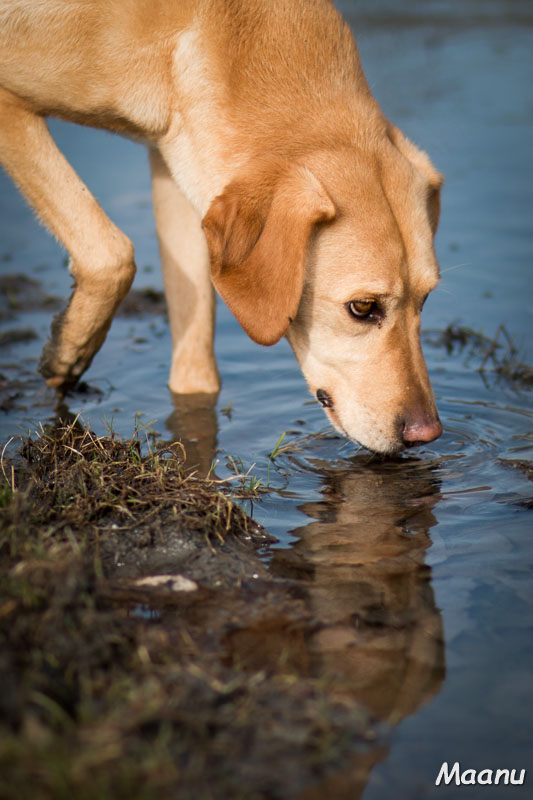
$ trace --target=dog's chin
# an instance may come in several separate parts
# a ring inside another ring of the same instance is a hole
[[[384,436],[380,436],[379,439],[358,432],[352,433],[347,430],[342,423],[336,408],[323,408],[324,412],[336,430],[343,436],[360,447],[364,448],[373,454],[385,457],[393,457],[399,455],[406,449],[404,444],[401,440],[394,438],[389,439]]]

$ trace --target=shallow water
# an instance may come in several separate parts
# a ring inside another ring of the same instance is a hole
[[[119,318],[86,377],[92,391],[70,397],[68,407],[102,432],[106,418],[119,433],[130,434],[134,415],[164,438],[184,436],[191,460],[206,470],[216,451],[217,473],[225,476],[228,453],[276,489],[252,510],[279,541],[270,565],[275,574],[296,576],[308,583],[312,612],[328,624],[309,644],[313,672],[330,675],[392,727],[388,748],[369,762],[364,800],[396,798],[483,796],[489,789],[433,786],[442,761],[460,761],[463,768],[529,768],[533,780],[531,702],[533,694],[533,590],[532,483],[533,418],[531,388],[495,375],[471,342],[448,352],[433,332],[425,336],[425,351],[445,431],[440,441],[396,461],[380,462],[330,434],[268,458],[282,432],[288,431],[283,446],[327,429],[321,410],[310,400],[287,343],[266,350],[251,343],[221,303],[217,323],[217,352],[224,386],[216,403],[172,402],[165,385],[171,347],[166,322],[161,317]],[[533,299],[529,275],[533,253],[533,87],[530,76],[533,41],[533,9],[529,2],[405,2],[400,15],[393,1],[345,2],[339,4],[354,28],[370,85],[390,118],[429,152],[446,177],[438,250],[443,274],[442,284],[427,302],[422,324],[430,332],[456,322],[493,337],[501,323],[521,348],[520,359],[531,364]],[[139,269],[136,286],[161,287],[146,160],[142,148],[109,135],[52,122],[56,140],[116,222],[134,239]],[[61,251],[36,224],[5,176],[0,174],[0,270],[3,275],[25,271],[42,282],[46,291],[67,298],[70,281]],[[53,397],[33,373],[51,319],[48,312],[26,311],[1,326],[36,329],[40,339],[2,349],[0,372],[19,384],[9,410],[0,417],[0,440],[53,416]],[[527,786],[498,787],[494,797],[530,796]]]

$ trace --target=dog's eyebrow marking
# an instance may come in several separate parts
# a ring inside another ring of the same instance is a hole
[[[382,287],[378,288],[358,288],[350,291],[350,295],[347,301],[348,302],[355,300],[369,299],[378,301],[382,300],[398,298],[402,293],[402,287],[398,286],[399,287],[390,287],[386,290]]]

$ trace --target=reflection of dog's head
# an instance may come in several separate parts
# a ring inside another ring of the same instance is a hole
[[[412,459],[386,464],[355,458],[350,466],[324,470],[320,500],[305,503],[298,508],[313,520],[292,532],[296,538],[290,548],[275,548],[270,570],[279,577],[301,580],[307,594],[307,604],[315,624],[315,631],[306,641],[316,673],[334,676],[336,690],[350,695],[383,719],[398,721],[418,708],[439,690],[445,673],[442,621],[430,582],[430,570],[425,563],[426,550],[431,546],[430,530],[437,522],[432,510],[440,498],[438,480],[430,462]]]
[[[440,435],[441,428],[420,344],[420,314],[425,298],[439,280],[433,242],[439,214],[439,191],[442,180],[425,154],[419,151],[392,126],[368,148],[321,149],[291,163],[282,159],[256,165],[215,199],[202,222],[209,245],[214,285],[252,339],[262,344],[273,344],[286,334],[294,350],[312,392],[316,393],[333,425],[345,435],[378,452],[393,453],[413,443],[429,442]]]

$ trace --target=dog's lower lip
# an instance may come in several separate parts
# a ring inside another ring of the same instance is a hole
[[[394,458],[402,454],[406,448],[402,442],[398,442],[385,450],[378,450],[364,443],[348,433],[340,421],[337,412],[330,407],[328,416],[335,426],[346,438],[354,444],[358,445],[359,449],[363,448],[368,451],[371,457],[377,457],[382,459],[391,457]],[[323,391],[319,389],[316,394],[318,395],[318,391]]]

